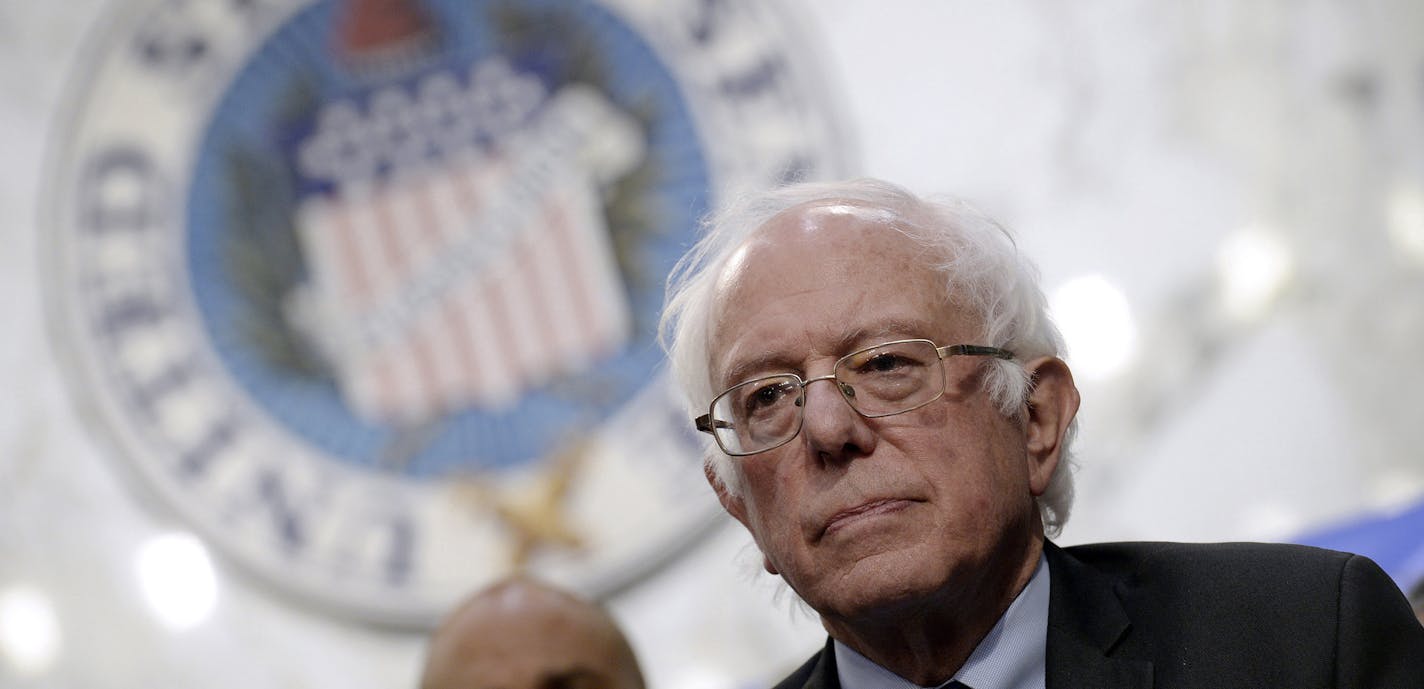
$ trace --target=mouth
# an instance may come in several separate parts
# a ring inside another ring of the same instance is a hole
[[[843,530],[857,523],[899,512],[909,507],[914,501],[897,498],[873,500],[836,513],[826,522],[820,537],[826,537]]]

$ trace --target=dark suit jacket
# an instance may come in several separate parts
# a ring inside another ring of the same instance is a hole
[[[1062,548],[1046,544],[1051,586],[1046,656],[1047,689],[1158,688],[1190,687],[1271,689],[1352,688],[1424,689],[1424,632],[1399,589],[1373,562],[1364,557],[1302,546],[1245,544],[1115,543]],[[775,689],[840,689],[830,642]]]

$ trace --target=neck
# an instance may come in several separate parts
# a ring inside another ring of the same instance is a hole
[[[883,610],[851,620],[822,617],[823,624],[832,637],[879,665],[904,678],[922,686],[936,685],[953,677],[1026,586],[1038,566],[1044,540],[1040,531],[1018,550],[1020,556],[1008,558],[1000,566],[983,568],[972,582],[954,582],[954,590],[942,592],[928,599],[897,605],[894,610]]]

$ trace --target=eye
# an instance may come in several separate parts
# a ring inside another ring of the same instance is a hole
[[[776,381],[754,388],[745,398],[744,407],[749,414],[775,406],[792,393],[792,385],[785,381]]]

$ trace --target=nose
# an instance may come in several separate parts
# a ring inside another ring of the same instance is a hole
[[[867,419],[852,408],[843,394],[853,394],[849,388],[842,392],[844,385],[829,375],[809,379],[805,386],[802,433],[804,442],[820,461],[828,463],[842,462],[869,454],[875,449],[876,436]],[[813,385],[824,380],[830,385]]]

